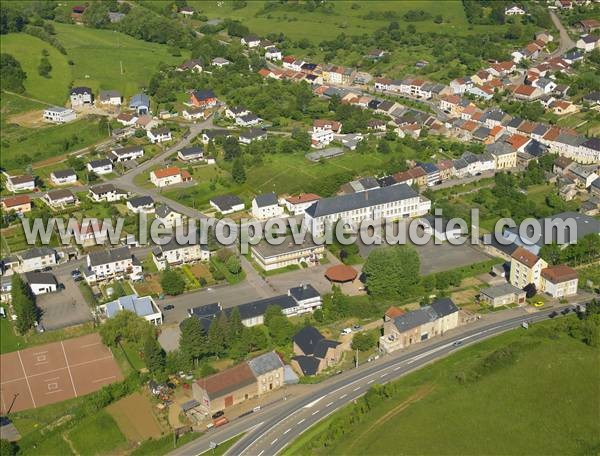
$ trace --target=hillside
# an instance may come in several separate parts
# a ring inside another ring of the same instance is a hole
[[[354,425],[345,426],[343,433],[336,432],[340,422],[349,416],[361,416],[348,407],[305,434],[288,449],[286,454],[427,454],[595,454],[599,447],[598,402],[600,379],[597,350],[565,335],[555,338],[555,332],[547,329],[558,322],[549,322],[528,331],[518,330],[465,349],[435,364],[396,382],[392,398],[378,403]],[[482,359],[501,348],[506,348],[510,343],[516,353],[514,360],[502,360],[503,366],[491,369],[477,381],[462,383],[456,379],[481,365]],[[327,448],[321,446],[327,440]]]

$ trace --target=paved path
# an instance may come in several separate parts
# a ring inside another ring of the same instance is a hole
[[[559,56],[563,54],[576,46],[575,42],[571,39],[567,31],[554,11],[548,10],[552,21],[556,27],[559,31],[560,41],[559,46],[551,55],[551,57]]]

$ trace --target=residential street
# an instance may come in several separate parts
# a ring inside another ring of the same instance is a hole
[[[575,43],[570,37],[565,28],[562,24],[560,20],[554,11],[548,10],[552,21],[559,31],[560,35],[560,40],[559,47],[552,53],[551,57],[559,56],[563,54],[569,50],[575,47]]]

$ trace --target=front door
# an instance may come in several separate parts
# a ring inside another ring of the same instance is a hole
[[[225,398],[225,402],[224,400],[225,406],[225,407],[229,407],[233,405],[233,396],[231,395],[226,397]]]

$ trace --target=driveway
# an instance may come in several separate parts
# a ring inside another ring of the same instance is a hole
[[[82,294],[77,284],[71,278],[68,274],[64,275],[57,274],[57,281],[65,286],[64,290],[53,293],[49,293],[38,296],[36,301],[38,306],[42,312],[41,322],[46,330],[53,330],[76,325],[87,322],[92,320],[92,316],[91,311]]]
[[[560,39],[559,47],[556,50],[551,56],[552,57],[559,56],[576,46],[576,44],[570,37],[567,31],[554,11],[548,10],[552,21],[559,31]]]

